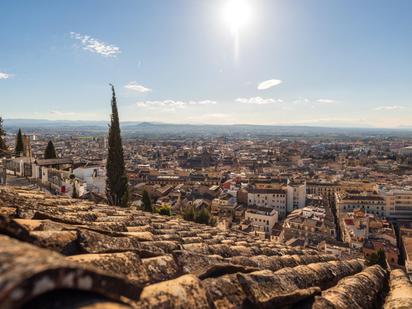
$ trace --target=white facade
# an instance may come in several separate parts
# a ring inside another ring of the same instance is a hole
[[[306,183],[301,183],[303,184],[288,184],[287,189],[287,211],[290,212],[296,209],[299,209],[305,207],[306,201]]]
[[[64,192],[61,194],[72,197],[73,195],[73,185],[77,186],[76,187],[77,196],[79,197],[85,194],[86,192],[86,187],[87,185],[88,184],[77,181],[73,181],[68,179],[63,181],[62,182],[61,190],[62,188]]]
[[[362,192],[358,194],[349,194],[345,192],[335,194],[336,202],[336,206],[338,217],[344,213],[352,212],[357,209],[361,209],[370,214],[376,215],[380,217],[384,217],[386,213],[385,207],[385,201],[381,194],[370,192]]]
[[[279,189],[253,189],[248,192],[248,206],[270,208],[276,210],[278,213],[280,218],[284,218],[286,216],[287,206],[287,191]]]
[[[412,219],[412,188],[406,188],[404,189],[397,189],[385,191],[385,190],[380,191],[385,200],[385,216],[389,218],[406,219]]]
[[[104,167],[98,166],[93,166],[91,167],[80,167],[73,170],[73,174],[78,178],[86,182],[88,191],[104,194],[105,193],[106,181],[106,171]]]
[[[270,233],[273,227],[278,221],[278,213],[276,210],[272,209],[265,210],[259,209],[247,209],[245,213],[245,219],[251,222],[251,223],[254,227],[263,231],[267,234],[271,234]]]

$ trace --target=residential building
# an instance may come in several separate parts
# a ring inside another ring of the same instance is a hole
[[[276,210],[279,215],[279,218],[285,218],[287,210],[287,190],[283,189],[267,188],[258,188],[253,186],[248,189],[248,207],[261,207],[270,208]]]
[[[383,189],[380,191],[385,201],[385,216],[389,218],[398,219],[407,219],[412,220],[412,188],[408,187],[403,187],[405,188]]]
[[[336,207],[338,216],[344,213],[351,212],[357,209],[361,209],[368,213],[383,217],[385,216],[385,201],[383,197],[375,191],[358,191],[352,190],[350,191],[344,191],[335,193],[336,201]]]
[[[325,208],[308,206],[301,209],[294,210],[288,215],[283,224],[282,241],[286,242],[293,238],[297,239],[299,238],[307,240],[313,244],[317,244],[322,241],[327,240],[332,241],[336,239],[336,226],[332,215],[329,210],[325,209]]]
[[[250,208],[246,209],[245,214],[245,222],[249,222],[253,228],[254,231],[260,231],[265,233],[265,235],[270,235],[271,231],[274,226],[278,221],[278,213],[275,209],[271,208],[263,207],[258,207],[256,208]]]

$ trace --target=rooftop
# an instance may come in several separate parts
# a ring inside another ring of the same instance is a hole
[[[30,308],[247,308],[382,308],[387,275],[379,266],[365,267],[361,260],[337,260],[333,256],[321,254],[317,250],[286,246],[236,231],[222,231],[217,228],[185,221],[181,219],[143,212],[133,208],[126,209],[63,197],[49,196],[42,192],[21,188],[0,187],[0,308],[15,308],[23,306]],[[398,308],[412,306],[411,284],[402,271],[396,271],[390,278],[391,289],[384,308]]]

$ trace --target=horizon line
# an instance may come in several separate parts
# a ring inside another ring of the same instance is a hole
[[[353,129],[394,130],[412,130],[412,125],[409,127],[379,127],[371,125],[360,126],[344,125],[339,125],[305,124],[296,124],[292,123],[288,124],[265,124],[243,123],[187,123],[152,121],[128,120],[119,122],[124,124],[128,123],[159,125],[182,125],[205,126],[254,126],[261,127],[265,126],[276,127],[303,127],[318,128],[341,129]],[[89,122],[96,123],[100,122],[109,123],[111,119],[105,120],[95,120],[73,119],[58,119],[36,118],[4,118],[3,121],[34,121],[63,122]]]

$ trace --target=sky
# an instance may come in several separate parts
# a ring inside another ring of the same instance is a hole
[[[209,124],[257,124],[412,128],[412,0],[116,0],[74,0],[68,1],[30,0],[24,1],[0,0],[0,115],[4,118],[29,118],[59,120],[108,120],[110,113],[110,83],[115,85],[121,121],[140,121]]]

